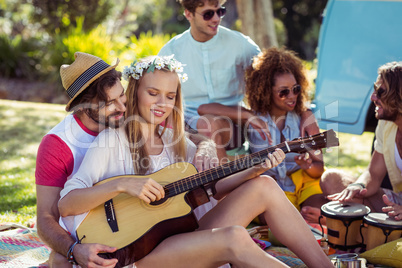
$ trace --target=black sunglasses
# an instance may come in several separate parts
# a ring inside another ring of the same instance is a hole
[[[283,89],[278,92],[279,98],[285,98],[289,95],[291,90],[292,90],[294,95],[298,95],[301,91],[301,87],[300,85],[297,85],[293,86],[290,90],[289,88]]]
[[[215,12],[221,18],[225,17],[226,11],[225,7],[220,7],[220,8],[215,11],[216,10],[207,10],[202,14],[195,12],[196,13],[202,16],[205,21],[211,20],[215,14]]]
[[[386,90],[382,88],[375,83],[374,84],[374,94],[376,94],[377,98],[380,99],[381,99],[382,95],[384,94]]]

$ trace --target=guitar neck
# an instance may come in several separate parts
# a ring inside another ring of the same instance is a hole
[[[326,147],[328,148],[339,145],[339,141],[334,131],[330,130],[315,135],[303,138],[298,138],[291,141],[287,141],[260,151],[245,156],[236,160],[191,176],[171,183],[165,186],[166,197],[171,197],[191,190],[214,181],[216,181],[264,162],[268,158],[268,154],[274,152],[277,148],[282,149],[284,153],[294,152],[297,153],[301,153]]]
[[[208,183],[219,180],[249,168],[262,163],[268,158],[268,154],[274,152],[276,148],[280,148],[286,153],[290,152],[291,148],[287,142],[279,144],[243,157],[225,164],[205,171],[183,179],[177,181],[172,183],[165,186],[166,196],[171,197],[197,188]]]

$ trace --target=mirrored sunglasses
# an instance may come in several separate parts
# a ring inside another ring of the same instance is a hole
[[[215,13],[221,18],[225,17],[226,11],[225,7],[222,7],[216,10],[207,10],[201,14],[196,12],[194,12],[204,17],[202,18],[206,21],[210,20],[214,17]]]
[[[300,85],[296,85],[291,88],[292,89],[287,88],[283,89],[278,92],[279,98],[285,98],[289,95],[291,90],[292,90],[294,95],[298,95],[301,91],[301,87]]]

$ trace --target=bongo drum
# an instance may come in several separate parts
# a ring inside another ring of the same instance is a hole
[[[361,231],[362,241],[366,246],[366,251],[374,248],[385,243],[401,238],[402,234],[402,222],[389,217],[386,213],[370,213],[364,217],[362,226],[367,227],[366,231],[364,232]]]
[[[362,244],[356,239],[360,238],[359,233],[363,218],[366,215],[370,212],[370,208],[361,204],[348,202],[346,203],[341,203],[338,201],[332,201],[325,204],[321,207],[320,225],[321,227],[321,220],[322,216],[326,216],[328,243],[335,248],[345,249],[354,248]]]

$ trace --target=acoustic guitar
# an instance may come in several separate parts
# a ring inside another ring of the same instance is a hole
[[[134,178],[149,177],[164,186],[165,198],[156,202],[149,204],[136,197],[125,194],[121,194],[91,210],[76,231],[78,239],[82,239],[81,243],[98,243],[119,248],[116,252],[99,254],[105,258],[119,258],[118,267],[127,265],[139,260],[148,254],[164,239],[175,234],[193,231],[198,228],[198,223],[192,211],[197,204],[188,197],[205,185],[264,162],[268,154],[279,148],[286,152],[302,153],[323,148],[327,148],[340,145],[333,129],[316,135],[284,142],[261,151],[251,154],[217,167],[198,173],[196,169],[192,164],[184,162],[175,163],[162,169],[155,173],[146,175],[126,175],[114,177],[98,182],[94,187],[116,179],[128,176]]]

